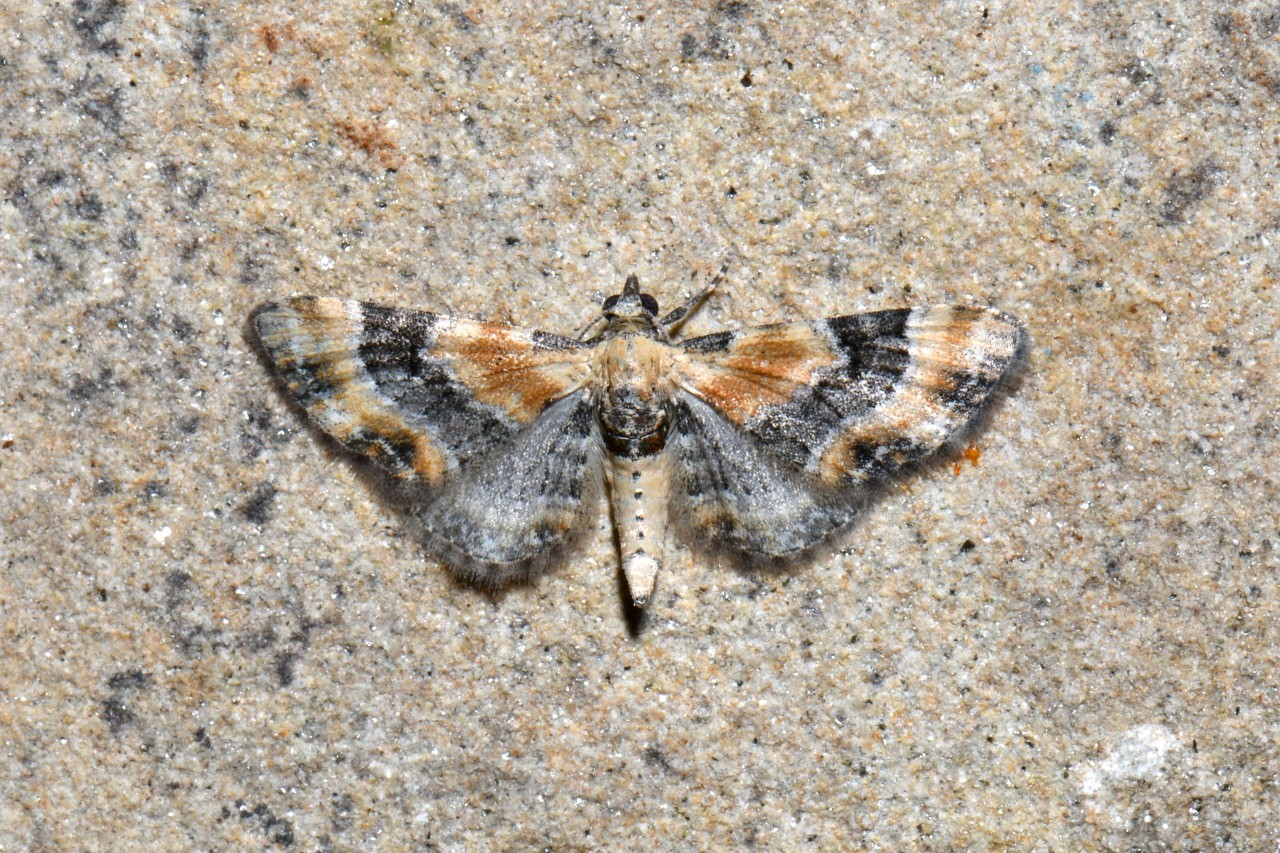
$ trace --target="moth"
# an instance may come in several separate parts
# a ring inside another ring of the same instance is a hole
[[[664,316],[633,274],[619,293],[606,298],[598,318],[577,339],[495,323],[332,298],[300,296],[260,306],[252,317],[260,342],[288,391],[321,430],[386,473],[412,495],[410,514],[430,550],[465,580],[490,587],[508,584],[547,568],[597,517],[601,497],[607,494],[625,581],[637,608],[650,601],[673,538],[751,565],[786,563],[802,556],[858,515],[870,491],[904,467],[930,455],[970,424],[1026,346],[1021,322],[995,309],[949,305],[892,310],[747,328],[679,340],[675,330],[721,280]]]

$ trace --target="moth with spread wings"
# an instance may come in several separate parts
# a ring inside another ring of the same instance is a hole
[[[603,489],[608,494],[628,588],[636,606],[647,604],[666,556],[669,530],[695,545],[755,563],[793,559],[853,519],[869,489],[912,461],[928,456],[969,423],[1025,347],[1026,334],[1017,319],[993,309],[947,306],[894,310],[729,331],[678,341],[670,333],[716,284],[664,317],[631,275],[621,293],[605,299],[597,335],[581,340],[453,316],[402,310],[354,301],[303,296],[261,306],[253,316],[258,336],[291,394],[322,430],[417,493],[413,511],[430,548],[466,580],[492,587],[536,572],[588,525]]]

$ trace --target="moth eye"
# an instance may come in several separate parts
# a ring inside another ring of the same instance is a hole
[[[610,311],[616,304],[619,299],[619,295],[611,295],[604,300],[602,311]]]
[[[645,310],[652,314],[657,314],[659,309],[658,304],[655,298],[648,294],[640,294],[641,303]]]

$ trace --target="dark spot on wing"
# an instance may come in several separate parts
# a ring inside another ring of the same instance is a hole
[[[380,395],[399,412],[431,427],[438,440],[455,454],[460,462],[494,446],[511,435],[513,428],[493,407],[478,402],[470,391],[451,372],[445,360],[430,355],[434,341],[434,318],[430,315],[361,304],[365,326],[357,350],[357,357]],[[396,456],[411,461],[413,457],[399,441],[400,447],[390,447]]]
[[[905,331],[910,311],[904,309],[833,318],[815,326],[821,332],[825,327],[841,360],[821,374],[816,382],[799,390],[792,400],[763,410],[746,428],[770,450],[792,466],[803,468],[849,421],[865,418],[893,394],[911,362]]]
[[[980,403],[992,386],[991,380],[982,374],[967,370],[955,370],[947,373],[942,387],[937,393],[939,400],[951,410],[961,412],[973,409]]]

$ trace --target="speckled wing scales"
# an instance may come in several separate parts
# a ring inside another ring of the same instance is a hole
[[[972,422],[1013,364],[1020,360],[1028,338],[1020,321],[997,310],[963,306],[937,306],[832,319],[825,324],[844,344],[845,351],[857,346],[857,338],[866,336],[872,370],[853,363],[845,369],[872,386],[896,372],[900,379],[890,387],[886,384],[866,410],[857,408],[822,448],[815,469],[824,482],[843,486],[882,481],[904,466],[928,456]],[[884,328],[885,323],[895,326],[900,321],[902,332]],[[897,350],[896,359],[887,355]]]
[[[500,585],[524,576],[551,560],[581,532],[588,512],[597,512],[603,476],[594,405],[587,392],[580,390],[553,403],[527,427],[499,447],[474,459],[416,514],[416,523],[434,551],[467,580],[485,585]]]
[[[693,395],[682,395],[676,405],[674,426],[667,445],[671,458],[671,517],[686,539],[711,549],[753,557],[781,557],[801,551],[853,518],[854,508],[841,495],[771,451],[721,411]]]
[[[471,458],[508,441],[552,402],[585,385],[590,375],[590,350],[573,340],[498,324],[330,298],[298,297],[260,307],[253,317],[259,338],[291,394],[327,434],[397,477],[433,485]]]
[[[681,342],[675,364],[677,386],[683,390],[673,439],[675,516],[694,540],[751,557],[784,557],[809,547],[852,518],[868,488],[887,479],[901,467],[928,456],[971,422],[1025,345],[1025,332],[1017,320],[995,310],[954,305],[859,314],[809,323],[782,324],[721,333]]]
[[[291,394],[324,432],[405,483],[426,487],[418,517],[425,535],[447,551],[456,570],[475,581],[498,583],[524,571],[530,562],[568,538],[580,521],[593,472],[590,408],[581,390],[591,379],[593,348],[567,338],[498,324],[330,298],[298,297],[262,306],[253,316],[259,339]]]

